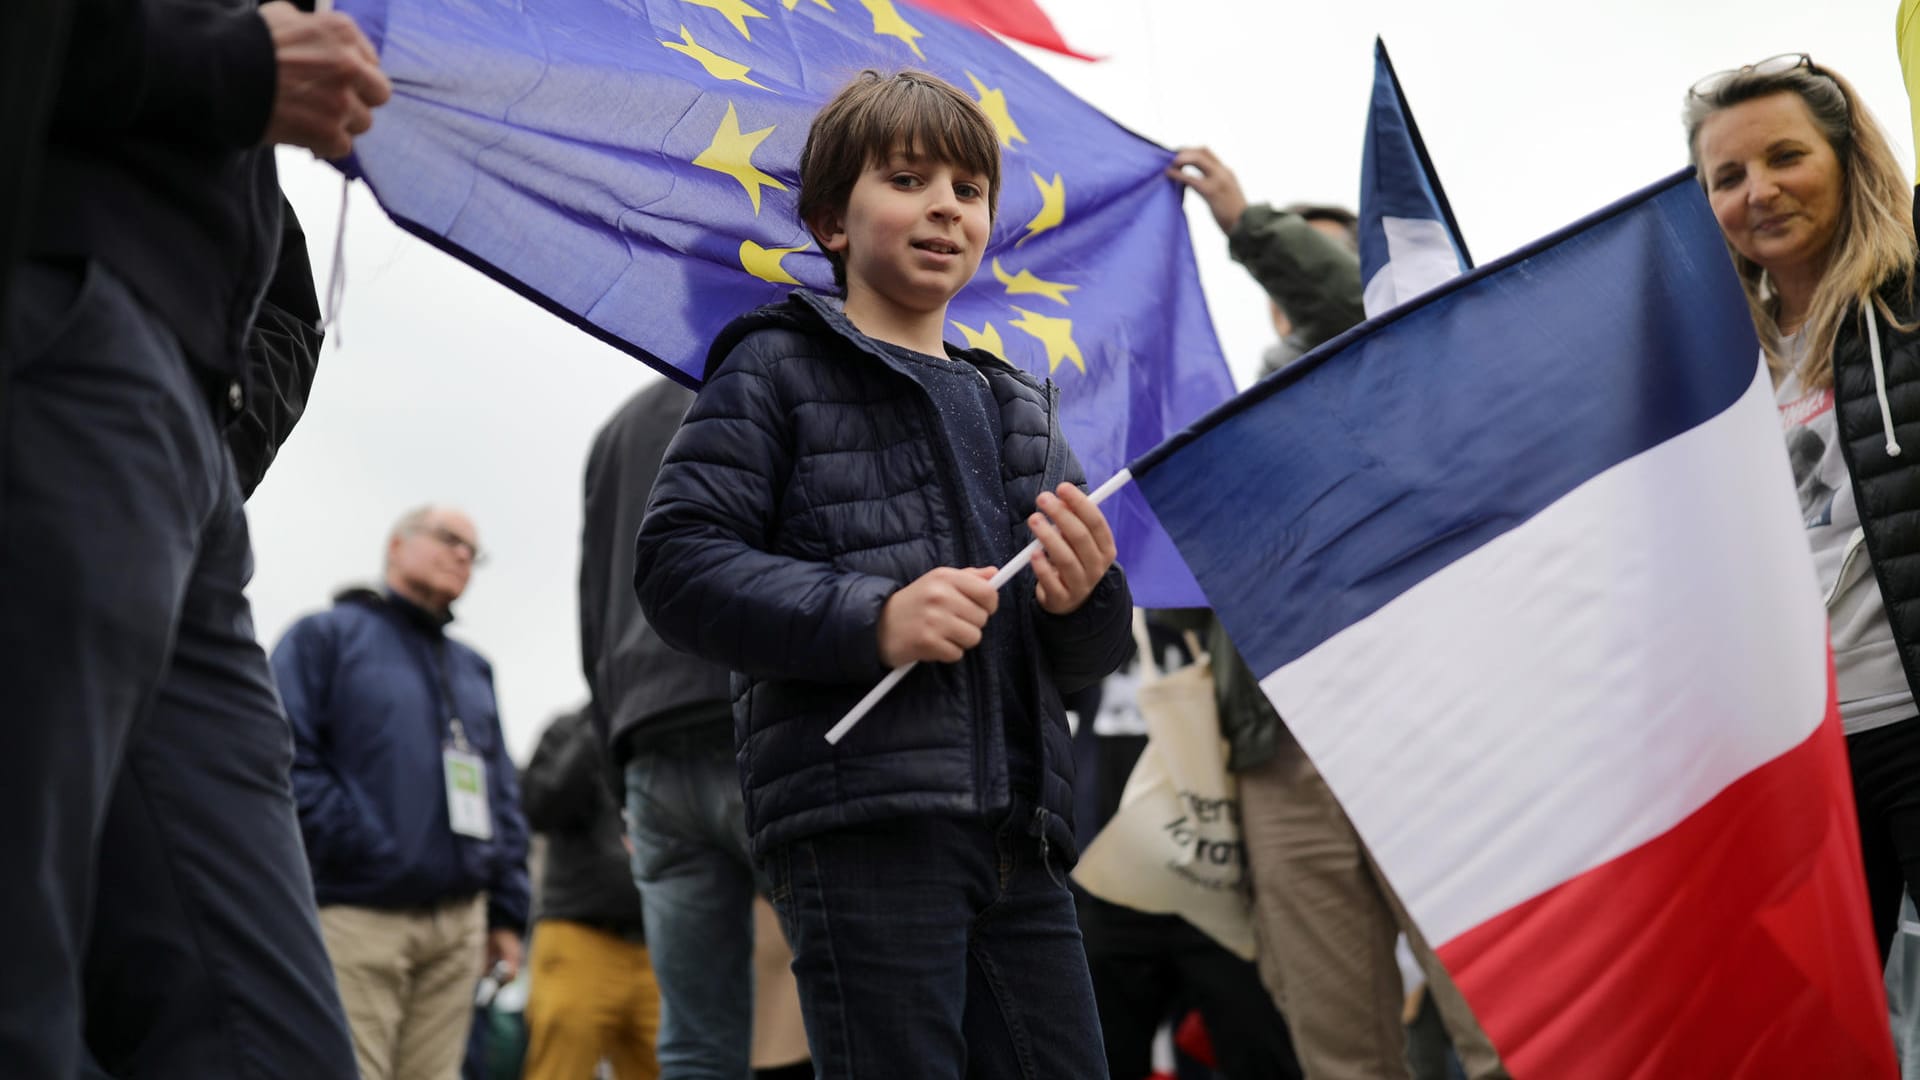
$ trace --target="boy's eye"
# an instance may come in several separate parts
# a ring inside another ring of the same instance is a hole
[[[891,178],[891,182],[895,187],[910,188],[919,185],[919,178],[910,174],[903,173],[896,174]]]
[[[968,182],[962,182],[955,185],[956,194],[963,199],[972,199],[980,197],[982,192],[979,186]]]

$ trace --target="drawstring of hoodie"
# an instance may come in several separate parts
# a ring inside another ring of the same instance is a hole
[[[1879,331],[1873,304],[1870,300],[1865,306],[1868,325],[1871,363],[1875,380],[1876,392],[1886,439],[1886,452],[1891,457],[1899,457],[1902,452],[1896,436],[1891,411]]]

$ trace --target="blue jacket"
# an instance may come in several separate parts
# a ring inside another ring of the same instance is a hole
[[[1029,828],[1072,858],[1072,759],[1061,694],[1094,683],[1120,664],[1129,646],[1131,598],[1116,565],[1075,613],[1057,618],[1038,608],[1030,570],[1007,585],[984,642],[956,664],[923,664],[836,747],[824,742],[825,731],[885,674],[876,645],[880,609],[893,592],[935,567],[998,565],[1032,538],[1024,523],[1040,491],[1085,479],[1059,428],[1056,390],[983,351],[949,350],[979,373],[998,404],[1001,433],[998,475],[963,475],[930,385],[950,376],[861,335],[832,302],[799,292],[734,322],[713,345],[705,384],[668,452],[637,541],[636,588],[645,616],[666,642],[735,671],[735,732],[749,830],[756,852],[815,833],[909,813],[977,817],[1008,809],[1011,784],[1001,705],[1010,689],[1033,704],[1039,803]],[[979,524],[996,516],[977,504],[982,492],[1004,497],[1011,526],[996,536]]]
[[[318,902],[393,909],[427,906],[487,891],[490,926],[522,930],[528,918],[527,831],[513,766],[500,731],[490,665],[476,651],[445,636],[441,620],[396,596],[357,589],[338,596],[333,609],[300,619],[279,642],[271,660],[294,733],[293,785]],[[467,741],[485,761],[494,832],[490,842],[454,835],[449,822],[441,753],[449,734],[439,663]]]

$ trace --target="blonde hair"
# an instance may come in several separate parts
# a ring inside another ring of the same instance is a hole
[[[1839,160],[1844,188],[1841,209],[1827,267],[1813,295],[1800,335],[1808,344],[1796,373],[1803,387],[1822,388],[1833,384],[1833,346],[1844,321],[1855,308],[1873,302],[1888,325],[1911,331],[1877,294],[1883,284],[1904,276],[1908,298],[1912,297],[1916,247],[1911,186],[1883,131],[1847,81],[1834,72],[1806,62],[1784,71],[1737,70],[1705,92],[1690,90],[1683,115],[1692,163],[1700,168],[1699,135],[1705,121],[1719,111],[1752,100],[1783,93],[1797,94]],[[1728,246],[1745,291],[1758,335],[1776,380],[1787,373],[1783,337],[1777,322],[1779,301],[1763,268]],[[1698,178],[1704,190],[1709,180],[1703,173]]]

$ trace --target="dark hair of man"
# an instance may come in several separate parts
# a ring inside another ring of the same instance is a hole
[[[1353,212],[1340,205],[1297,203],[1284,208],[1288,212],[1294,213],[1307,222],[1328,222],[1336,224],[1347,234],[1350,247],[1358,251],[1358,218]]]
[[[990,222],[996,211],[1001,178],[998,134],[977,103],[951,84],[925,72],[905,70],[890,74],[865,69],[822,108],[813,121],[800,161],[799,216],[817,242],[832,218],[845,212],[854,186],[864,171],[898,152],[971,170],[986,179]],[[827,252],[837,287],[845,289],[844,262],[838,253]]]

